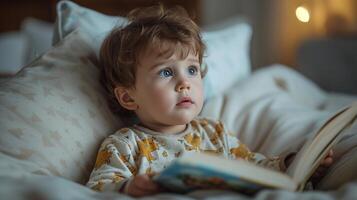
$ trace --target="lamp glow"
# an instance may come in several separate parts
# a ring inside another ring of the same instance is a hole
[[[304,7],[303,6],[299,6],[296,10],[296,16],[298,20],[305,23],[309,22],[310,18],[310,14],[308,10]]]

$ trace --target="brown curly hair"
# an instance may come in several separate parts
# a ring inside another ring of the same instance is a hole
[[[101,81],[105,89],[110,108],[115,113],[120,115],[124,121],[135,116],[134,112],[127,110],[120,105],[115,96],[114,89],[119,86],[130,88],[135,88],[136,73],[137,67],[140,61],[140,56],[149,49],[154,49],[160,53],[158,54],[173,55],[179,48],[181,57],[184,58],[192,51],[198,55],[200,64],[202,64],[202,58],[205,50],[205,46],[201,38],[200,29],[189,16],[183,7],[178,6],[167,9],[160,5],[150,7],[135,9],[128,14],[129,23],[121,27],[116,27],[111,31],[102,44],[100,51],[99,60],[101,67]],[[202,78],[207,70],[201,68]]]

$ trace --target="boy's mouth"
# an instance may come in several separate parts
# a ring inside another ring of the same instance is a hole
[[[191,105],[194,104],[194,103],[190,97],[182,97],[181,99],[180,97],[179,103],[175,104],[178,106],[186,107]]]

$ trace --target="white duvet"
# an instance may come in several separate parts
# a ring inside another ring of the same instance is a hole
[[[312,134],[326,118],[340,108],[357,99],[356,95],[352,96],[326,93],[297,73],[289,69],[277,65],[256,72],[249,78],[238,83],[222,96],[210,99],[206,103],[201,115],[222,120],[226,126],[253,150],[269,155],[275,155],[284,151],[297,150],[308,136]],[[275,190],[268,190],[262,191],[252,198],[228,191],[197,191],[186,195],[168,194],[161,194],[141,199],[218,199],[222,200],[231,199],[356,199],[357,195],[357,152],[356,148],[357,142],[357,126],[354,125],[342,142],[335,148],[335,163],[319,187],[324,190],[313,191],[298,193]],[[105,200],[112,199],[134,199],[118,193],[101,193],[95,192],[81,185],[59,177],[16,173],[16,169],[7,167],[7,162],[19,162],[19,165],[31,168],[33,166],[16,161],[4,154],[0,154],[0,199],[84,199],[88,200],[95,199]]]

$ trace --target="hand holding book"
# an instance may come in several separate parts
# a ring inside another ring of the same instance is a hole
[[[145,174],[142,174],[134,176],[132,178],[128,180],[122,188],[121,192],[122,192],[131,196],[135,197],[139,197],[156,194],[162,192],[162,189],[153,181],[149,175]]]
[[[334,161],[333,156],[333,150],[330,150],[325,159],[321,161],[320,165],[314,173],[311,178],[312,184],[315,185],[326,175],[328,168],[332,165]]]
[[[319,166],[310,179],[313,185],[315,185],[324,177],[327,172],[328,168],[332,165],[334,161],[333,156],[333,150],[331,149],[327,155],[321,162]],[[290,165],[294,159],[296,155],[296,153],[293,153],[287,157],[285,161],[286,168],[287,167]]]

